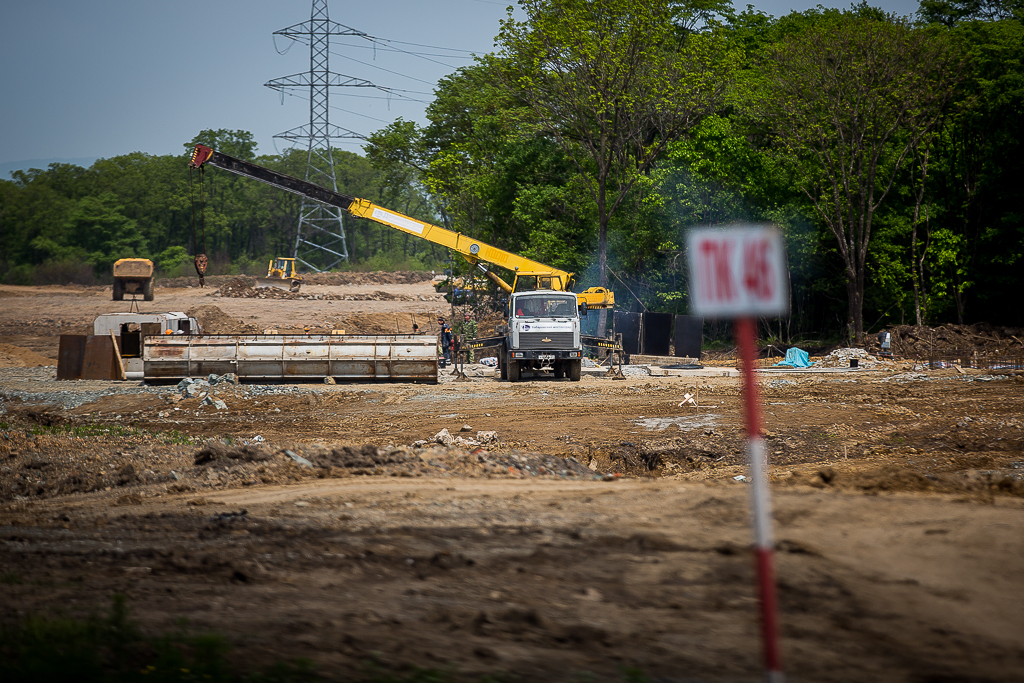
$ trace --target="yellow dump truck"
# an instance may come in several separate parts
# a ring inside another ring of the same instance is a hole
[[[153,282],[154,266],[152,260],[140,258],[126,258],[117,260],[113,267],[113,301],[123,301],[125,293],[135,295],[142,294],[145,301],[153,301],[154,297],[153,290]]]

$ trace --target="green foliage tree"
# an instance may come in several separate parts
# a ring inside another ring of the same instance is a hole
[[[107,273],[118,258],[148,256],[148,247],[145,237],[139,232],[137,222],[125,216],[118,198],[113,193],[104,193],[98,196],[86,196],[79,200],[70,212],[66,221],[55,230],[42,233],[32,240],[33,248],[44,254],[44,260],[64,260],[78,258],[88,261],[96,271]]]
[[[1001,319],[1012,310],[1018,319],[1024,314],[1024,306],[1002,295],[1017,282],[1024,256],[1024,188],[1018,180],[1024,176],[1024,53],[1024,26],[1019,20],[1007,19],[996,21],[963,21],[949,32],[967,58],[965,77],[957,89],[951,109],[937,133],[928,190],[932,198],[930,219],[926,228],[936,234],[935,248],[942,244],[941,257],[929,255],[924,262],[927,277],[934,283],[936,311],[952,310],[958,323],[967,319],[969,303],[973,301],[975,319]]]
[[[35,170],[28,172],[16,171],[11,181],[0,181],[0,262],[3,266],[3,281],[16,284],[31,284],[31,268],[54,256],[51,251],[37,246],[36,240],[42,237],[63,235],[66,218],[76,201],[70,195],[77,196],[79,192],[65,193],[51,183],[48,172]],[[53,164],[50,169],[61,176],[67,176],[67,169]],[[60,185],[76,185],[74,181]]]
[[[415,180],[421,183],[446,227],[468,234],[509,250],[577,273],[586,267],[593,236],[592,224],[572,169],[559,149],[550,140],[532,135],[532,113],[494,85],[502,62],[487,56],[471,67],[463,69],[440,81],[435,101],[427,108],[428,125],[422,129],[402,120],[371,137],[367,155],[377,168],[391,169],[396,165],[415,170]],[[457,261],[452,265],[459,274],[470,267]]]
[[[611,218],[640,179],[672,143],[722,103],[730,69],[725,43],[715,33],[691,34],[682,40],[672,19],[679,14],[681,3],[662,0],[608,0],[597,3],[586,0],[520,0],[520,6],[528,18],[519,22],[509,13],[495,42],[506,65],[499,81],[510,97],[521,100],[533,110],[538,132],[551,137],[574,163],[596,206],[599,284],[607,287],[608,231]]]
[[[920,4],[918,14],[921,20],[927,23],[940,23],[949,27],[968,21],[997,21],[1007,19],[1015,19],[1019,21],[1024,21],[1024,0],[923,0]]]
[[[770,129],[774,151],[792,167],[796,184],[812,204],[818,216],[833,234],[843,263],[848,305],[847,328],[852,338],[864,339],[863,311],[867,257],[875,215],[906,166],[911,149],[935,126],[959,76],[959,59],[949,41],[935,31],[916,29],[902,19],[826,11],[816,16],[809,27],[786,37],[766,54],[756,80],[750,83],[747,104],[749,114]]]
[[[191,262],[192,258],[184,247],[180,245],[173,245],[165,249],[153,258],[156,267],[161,274],[166,276],[181,275],[184,267],[188,266]]]

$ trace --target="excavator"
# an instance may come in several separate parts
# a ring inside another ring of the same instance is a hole
[[[457,252],[467,261],[475,266],[507,294],[535,290],[543,290],[571,293],[575,286],[574,274],[523,257],[493,246],[471,237],[397,213],[366,200],[335,192],[325,188],[216,151],[207,146],[199,144],[194,147],[188,166],[199,169],[209,165],[272,185],[279,188],[344,210],[351,216],[367,219],[424,239]],[[591,287],[575,294],[581,311],[589,309],[610,309],[614,307],[614,293],[603,287]],[[507,269],[515,273],[511,284],[486,267],[485,263]]]

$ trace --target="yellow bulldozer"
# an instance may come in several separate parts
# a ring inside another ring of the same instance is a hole
[[[299,292],[303,278],[296,270],[296,258],[279,257],[270,261],[266,278],[258,278],[257,287],[270,287],[295,292]]]

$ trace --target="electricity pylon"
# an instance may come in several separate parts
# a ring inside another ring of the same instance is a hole
[[[331,87],[377,87],[369,81],[335,73],[329,70],[329,39],[330,35],[366,36],[365,33],[331,21],[328,16],[327,0],[313,0],[310,20],[273,33],[300,42],[310,42],[310,71],[270,80],[265,86],[284,92],[289,88],[309,89],[310,123],[273,136],[297,143],[304,140],[308,149],[305,179],[338,192],[331,143],[332,139],[363,137],[359,134],[329,123],[329,99]],[[341,208],[326,206],[304,198],[300,211],[293,257],[310,269],[319,272],[329,270],[348,258],[348,253]]]

